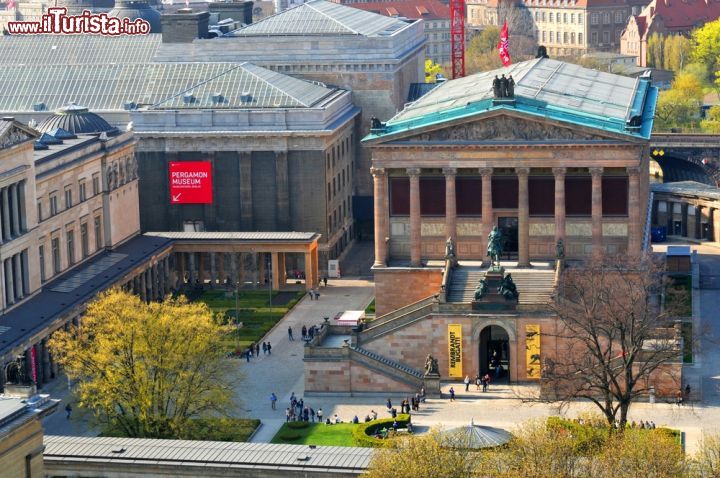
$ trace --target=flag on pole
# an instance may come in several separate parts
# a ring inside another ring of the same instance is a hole
[[[497,46],[500,58],[505,68],[511,64],[511,60],[509,50],[509,40],[508,42],[509,35],[507,21],[505,21],[501,31],[500,41]]]
[[[13,0],[8,0],[7,5],[6,3],[6,8],[9,12],[10,9],[15,9],[15,1]]]

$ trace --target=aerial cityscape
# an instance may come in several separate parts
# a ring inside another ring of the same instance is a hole
[[[720,477],[720,191],[720,0],[303,0],[218,1],[128,0],[0,0],[0,477],[495,477]]]

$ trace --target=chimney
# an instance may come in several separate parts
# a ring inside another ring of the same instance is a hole
[[[209,12],[193,12],[191,8],[183,8],[172,14],[164,14],[161,16],[162,30],[162,43],[189,43],[198,38],[208,38]]]
[[[218,22],[229,18],[247,25],[252,24],[252,17],[253,1],[228,1],[226,2],[208,2],[208,10],[214,13],[218,13]]]

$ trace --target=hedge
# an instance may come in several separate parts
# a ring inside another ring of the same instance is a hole
[[[377,431],[385,428],[392,430],[393,421],[397,420],[398,424],[398,428],[406,428],[410,418],[410,414],[398,414],[396,419],[390,418],[385,418],[358,424],[353,430],[352,435],[356,446],[367,447],[377,447],[384,446],[386,440],[373,437]]]
[[[301,429],[308,428],[309,424],[310,423],[302,421],[299,421],[295,422],[288,422],[287,424],[288,428],[295,429]]]

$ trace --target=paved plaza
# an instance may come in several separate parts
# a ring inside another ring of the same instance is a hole
[[[263,339],[272,343],[272,355],[263,355],[248,362],[231,358],[244,378],[237,393],[241,403],[240,412],[246,416],[261,419],[263,424],[253,438],[254,442],[269,442],[285,420],[284,412],[292,392],[303,398],[303,343],[300,336],[300,327],[322,323],[324,317],[332,317],[344,310],[363,309],[372,299],[374,291],[372,282],[354,278],[330,280],[327,287],[320,287],[320,300],[314,301],[307,296]],[[680,429],[686,433],[686,450],[691,453],[696,450],[704,432],[720,433],[720,392],[718,388],[720,355],[717,341],[720,336],[720,315],[716,311],[717,290],[697,289],[694,296],[699,300],[699,321],[695,326],[704,333],[696,355],[696,363],[686,367],[685,374],[693,389],[693,395],[702,400],[682,407],[669,403],[637,403],[631,407],[629,420],[652,420],[659,426],[667,426]],[[478,392],[473,385],[467,393],[462,382],[442,384],[445,397],[450,386],[454,387],[458,399],[454,402],[444,399],[429,399],[413,417],[414,424],[421,430],[439,426],[450,428],[473,422],[510,429],[525,421],[557,414],[573,417],[584,412],[595,412],[594,404],[579,402],[561,410],[555,405],[534,401],[535,386],[492,385],[487,393]],[[337,413],[346,422],[356,415],[362,420],[373,409],[381,416],[388,416],[385,407],[386,395],[358,397],[331,396],[305,397],[305,403],[315,409],[322,408],[326,417]],[[90,424],[89,417],[76,407],[73,417],[69,422],[61,412],[44,419],[47,434],[93,435],[98,433]],[[710,274],[720,270],[720,249],[712,246],[692,246],[698,251],[701,273]],[[67,387],[65,380],[56,380],[49,392],[60,399],[66,397]],[[273,391],[280,398],[276,411],[271,410],[269,396]],[[293,327],[295,341],[288,341],[287,326]],[[396,407],[404,395],[390,394]],[[659,246],[655,251],[664,251],[665,246]]]

